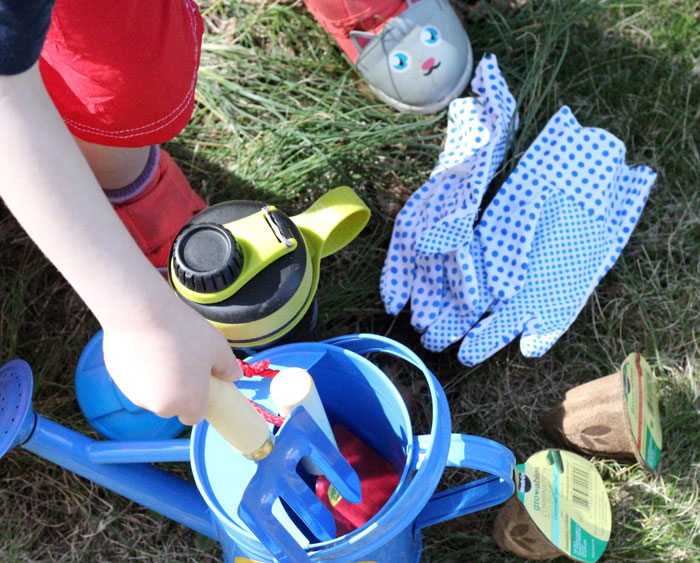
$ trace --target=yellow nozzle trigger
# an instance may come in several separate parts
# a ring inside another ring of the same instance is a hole
[[[354,239],[362,230],[370,219],[370,210],[351,188],[343,186],[328,191],[317,200],[305,211],[291,218],[303,234],[314,260],[314,266],[318,265],[318,261],[340,250]]]
[[[241,249],[243,256],[243,268],[239,275],[231,285],[220,291],[212,293],[198,293],[186,287],[177,279],[175,275],[171,275],[171,281],[179,293],[191,301],[202,304],[218,303],[232,296],[252,278],[280,257],[294,250],[298,244],[295,239],[289,239],[284,236],[272,219],[270,212],[277,209],[273,206],[267,206],[260,211],[251,215],[228,223],[222,226],[232,233]]]

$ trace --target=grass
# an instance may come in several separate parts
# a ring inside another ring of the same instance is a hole
[[[659,175],[642,218],[616,266],[604,279],[572,327],[542,359],[523,359],[515,343],[474,369],[457,363],[454,348],[436,356],[421,350],[404,312],[395,319],[386,316],[376,288],[395,213],[432,170],[444,135],[445,113],[424,117],[398,114],[376,100],[298,0],[202,2],[207,26],[194,115],[188,128],[167,146],[195,186],[211,204],[233,198],[250,198],[275,204],[292,214],[303,210],[324,191],[337,185],[351,185],[373,210],[371,223],[351,246],[324,260],[319,292],[321,337],[364,331],[385,334],[414,347],[442,381],[451,405],[453,431],[489,437],[511,448],[520,463],[537,450],[553,445],[539,427],[539,417],[573,386],[615,371],[629,352],[640,351],[655,368],[660,387],[664,433],[663,465],[659,476],[650,476],[634,465],[593,458],[607,485],[613,509],[613,532],[603,561],[700,561],[698,493],[700,489],[700,393],[698,388],[700,307],[700,25],[694,15],[698,3],[691,0],[578,0],[530,2],[518,11],[483,2],[476,21],[472,1],[453,2],[465,17],[476,59],[493,52],[519,104],[520,128],[494,191],[553,112],[566,103],[582,124],[603,127],[626,141],[629,163],[650,165]],[[0,462],[0,560],[11,562],[86,561],[216,561],[221,552],[215,543],[17,448]],[[34,405],[42,415],[90,435],[75,399],[72,377],[81,349],[99,326],[80,301],[4,209],[0,218],[0,271],[5,282],[0,307],[0,340],[3,360],[21,356],[35,371]],[[491,540],[494,508],[428,528],[424,533],[425,562],[517,561]],[[418,429],[425,432],[424,391],[405,373],[401,380],[410,396]],[[448,470],[440,488],[452,487],[466,480],[465,472]]]

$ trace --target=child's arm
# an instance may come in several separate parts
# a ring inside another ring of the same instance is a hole
[[[192,424],[202,419],[206,409],[210,373],[224,379],[238,379],[241,373],[225,338],[198,314],[179,300],[138,248],[112,209],[44,88],[35,63],[29,70],[12,76],[0,76],[0,196],[34,241],[71,284],[95,315],[104,329],[104,351],[106,365],[119,388],[135,403],[166,417],[177,414],[184,423]]]

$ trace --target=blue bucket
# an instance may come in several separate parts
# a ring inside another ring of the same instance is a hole
[[[331,424],[341,423],[387,459],[401,477],[398,485],[389,500],[373,518],[355,531],[330,541],[312,543],[301,533],[278,501],[273,511],[308,554],[312,561],[398,563],[418,562],[422,549],[421,528],[498,504],[511,497],[514,489],[512,477],[515,460],[510,450],[493,441],[468,435],[452,434],[449,409],[443,390],[435,377],[415,353],[397,342],[375,335],[361,334],[337,338],[321,343],[291,344],[268,349],[248,359],[252,362],[269,359],[273,368],[302,367],[313,377]],[[247,528],[237,513],[239,502],[256,465],[231,449],[212,427],[205,422],[194,427],[191,440],[190,459],[197,487],[218,521],[225,562],[231,563],[266,563],[275,561],[270,553]],[[432,402],[432,427],[429,435],[415,436],[406,406],[394,385],[380,369],[362,355],[376,352],[388,353],[416,366],[426,378]],[[488,476],[444,492],[434,493],[446,465],[485,471]],[[253,378],[239,382],[239,387],[246,396],[273,412],[274,406],[269,395],[269,379]]]

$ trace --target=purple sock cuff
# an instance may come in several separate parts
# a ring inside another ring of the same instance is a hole
[[[118,203],[122,203],[136,196],[150,183],[159,164],[159,145],[154,145],[150,147],[148,159],[143,171],[133,182],[121,188],[104,190],[110,203],[114,204]]]

